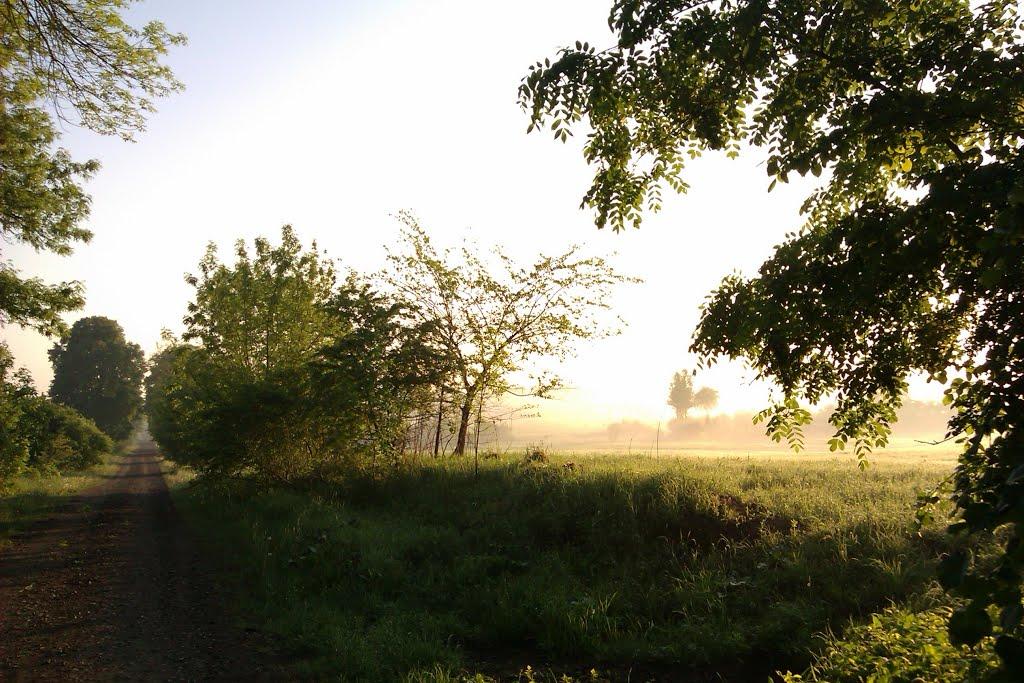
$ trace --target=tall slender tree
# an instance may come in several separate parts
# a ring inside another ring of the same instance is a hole
[[[694,390],[692,378],[692,372],[684,371],[674,373],[670,383],[669,392],[667,403],[675,411],[677,419],[681,422],[684,421],[689,411],[694,405]]]

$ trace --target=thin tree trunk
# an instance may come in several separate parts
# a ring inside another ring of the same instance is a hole
[[[482,422],[482,406],[483,398],[478,402],[475,426],[475,441],[474,448],[475,452],[479,452],[480,433]]]
[[[436,459],[439,455],[441,442],[441,433],[443,416],[444,398],[444,387],[443,384],[440,388],[438,401],[439,405],[437,417],[433,454]]]
[[[478,402],[478,406],[476,418],[475,441],[474,448],[474,455],[475,477],[478,477],[479,473],[479,452],[480,432],[482,417],[482,412],[483,394]]]
[[[454,455],[459,456],[464,455],[468,432],[468,427],[470,420],[473,397],[468,394],[460,410],[460,422]]]

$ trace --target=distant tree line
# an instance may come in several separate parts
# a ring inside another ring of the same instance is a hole
[[[561,384],[557,376],[524,376],[528,362],[542,357],[561,358],[571,353],[573,341],[615,332],[596,318],[616,283],[628,281],[600,258],[580,256],[575,248],[556,256],[543,256],[524,268],[498,250],[488,260],[465,244],[459,251],[438,251],[411,214],[402,214],[403,236],[400,246],[390,252],[388,268],[372,278],[351,271],[342,278],[315,244],[306,250],[288,225],[282,231],[279,245],[257,238],[252,251],[239,241],[232,264],[222,263],[212,245],[188,282],[194,289],[181,341],[168,336],[153,360],[146,382],[146,412],[151,433],[168,456],[205,473],[228,475],[247,473],[278,481],[334,476],[354,468],[392,466],[418,454],[438,454],[454,439],[453,454],[465,455],[474,423],[478,434],[485,404],[509,393],[546,397]]]

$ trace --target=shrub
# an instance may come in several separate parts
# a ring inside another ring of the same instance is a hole
[[[42,469],[84,469],[98,464],[102,456],[112,450],[113,445],[109,437],[105,434],[90,420],[71,408],[53,402],[41,395],[22,398],[19,430],[27,442],[27,466]]]
[[[544,464],[548,462],[548,455],[545,449],[539,446],[532,446],[528,448],[524,458],[525,463]]]
[[[112,450],[112,442],[92,421],[71,408],[54,402],[36,393],[29,374],[23,369],[11,374],[13,360],[6,346],[0,342],[0,491],[27,466],[43,470],[57,471],[64,468],[85,469],[98,463],[102,455]]]
[[[946,606],[915,614],[892,607],[872,617],[870,623],[853,627],[841,638],[832,638],[813,666],[803,675],[787,673],[782,678],[787,683],[814,681],[870,681],[874,683],[890,683],[920,681],[978,681],[994,673],[999,665],[993,647],[993,638],[986,638],[974,648],[950,644],[947,627],[952,610]]]
[[[20,413],[17,403],[8,396],[4,386],[0,386],[0,492],[4,489],[9,481],[20,472],[27,458],[27,451],[25,442],[18,428],[18,420]]]
[[[19,428],[19,420],[21,413],[21,396],[24,390],[9,380],[8,376],[13,365],[13,358],[5,344],[0,341],[0,490],[4,489],[9,481],[21,471],[27,457],[27,450],[24,438]]]

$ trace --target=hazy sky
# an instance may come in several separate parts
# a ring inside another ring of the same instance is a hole
[[[406,208],[414,211],[440,244],[453,244],[467,235],[483,246],[500,241],[512,254],[525,258],[581,241],[599,253],[618,252],[614,263],[647,281],[622,292],[615,306],[630,325],[621,337],[580,346],[578,358],[561,369],[574,390],[541,407],[545,416],[597,425],[621,419],[659,420],[671,414],[664,401],[672,371],[693,364],[687,350],[703,296],[729,271],[753,272],[785,234],[800,225],[797,208],[810,185],[798,182],[766,192],[768,183],[757,152],[733,161],[710,156],[691,163],[686,178],[693,188],[684,197],[667,194],[663,213],[648,216],[641,230],[618,234],[594,229],[591,214],[577,207],[591,177],[575,141],[563,146],[544,134],[525,135],[527,119],[516,103],[517,85],[531,63],[578,39],[601,45],[611,41],[605,22],[610,0],[498,3],[434,0],[343,1],[333,0],[148,0],[131,12],[140,20],[154,16],[189,36],[190,44],[173,52],[169,60],[187,91],[159,103],[159,110],[135,145],[69,128],[62,143],[78,158],[98,157],[104,167],[91,184],[93,241],[65,259],[17,247],[7,252],[22,271],[51,281],[77,279],[86,283],[88,305],[67,319],[99,314],[119,320],[130,338],[152,352],[163,326],[179,332],[190,289],[183,281],[211,239],[227,251],[238,237],[275,236],[283,223],[293,223],[303,240],[315,239],[345,266],[372,271],[382,264],[382,246],[393,241],[399,229],[391,214]],[[721,365],[697,379],[720,389],[722,410],[759,409],[768,395],[737,365]],[[17,357],[45,387],[51,375],[46,353],[50,340],[10,327],[2,332]]]

